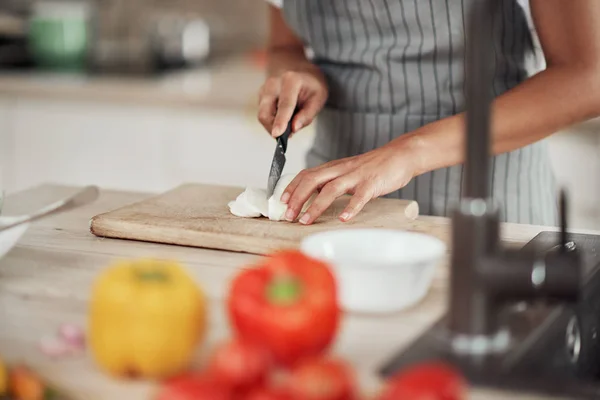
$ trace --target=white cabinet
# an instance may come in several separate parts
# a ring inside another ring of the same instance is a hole
[[[109,188],[137,190],[161,190],[165,188],[165,161],[163,151],[165,118],[164,113],[116,105],[26,100],[17,102],[13,127],[13,172],[17,190],[46,182],[52,182],[75,185],[95,184]]]
[[[78,102],[22,99],[14,102],[14,107],[8,107],[9,101],[0,102],[0,128],[10,125],[7,129],[2,129],[0,157],[5,165],[6,186],[9,192],[23,189],[46,182],[74,185],[95,184],[105,188],[157,192],[167,190],[181,183],[197,182],[244,186],[265,186],[275,144],[252,115],[245,111],[159,107],[140,107],[122,104],[113,105],[99,102]],[[287,171],[298,171],[304,167],[304,155],[312,141],[312,132],[308,130],[290,140]]]
[[[11,183],[9,179],[10,174],[9,169],[12,164],[12,159],[11,154],[12,142],[11,144],[12,137],[10,125],[11,105],[9,100],[5,99],[0,99],[0,193],[4,190],[9,191]]]
[[[14,114],[14,102],[8,99],[4,99],[0,98],[0,191],[4,190],[9,191],[15,186],[12,170],[14,165],[13,158],[13,141],[14,137],[12,125]]]

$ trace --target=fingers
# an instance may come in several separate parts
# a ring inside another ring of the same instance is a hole
[[[301,80],[295,73],[289,72],[282,75],[281,90],[277,106],[277,114],[276,114],[271,134],[274,138],[282,135],[291,119],[296,108],[302,84]]]
[[[356,157],[350,157],[331,161],[312,168],[309,170],[304,170],[297,174],[294,178],[288,185],[282,194],[280,201],[287,204],[291,196],[295,191],[298,186],[303,180],[308,178],[308,175],[315,174],[328,169],[332,171],[328,176],[336,177],[335,173],[340,173],[352,168],[355,164],[354,162]],[[316,190],[320,190],[329,180],[324,180],[319,184],[317,184]],[[331,169],[335,167],[339,167],[334,170]]]
[[[346,207],[339,217],[342,222],[346,222],[350,220],[356,216],[374,196],[373,191],[370,187],[364,186],[357,189]]]
[[[261,92],[259,96],[259,103],[258,120],[268,132],[272,131],[277,108],[277,101],[281,85],[279,80],[274,78],[269,78],[265,83],[261,89]]]
[[[313,171],[305,170],[298,174],[286,189],[282,197],[282,202],[287,202],[287,208],[285,218],[288,221],[294,221],[298,216],[305,204],[318,187],[328,182],[331,178],[328,179],[328,175],[323,174]]]
[[[345,163],[339,163],[331,166],[325,165],[327,167],[319,167],[309,170],[305,170],[296,176],[288,186],[282,196],[281,201],[288,204],[288,207],[284,218],[289,221],[294,221],[298,216],[307,200],[322,186],[321,193],[324,191],[331,181],[345,174],[347,170]],[[333,189],[330,186],[329,190]]]
[[[299,222],[306,225],[311,224],[330,206],[336,199],[350,191],[352,187],[352,183],[347,177],[343,177],[331,181],[325,185],[307,210],[302,216]]]
[[[302,73],[289,71],[279,76],[269,78],[261,89],[259,97],[259,111],[258,118],[261,123],[273,137],[278,137],[284,132],[288,124],[292,119],[292,133],[295,133],[312,122],[325,103],[327,96],[327,91],[319,82],[315,82],[315,78]],[[294,117],[294,111],[298,112]]]
[[[258,120],[267,131],[271,132],[273,128],[273,125],[277,108],[276,106],[277,102],[277,98],[272,96],[266,96],[261,99],[259,105]]]
[[[291,196],[294,192],[302,180],[305,176],[307,172],[307,170],[303,170],[295,176],[291,182],[288,185],[282,194],[280,201],[285,204],[287,204],[288,203]]]

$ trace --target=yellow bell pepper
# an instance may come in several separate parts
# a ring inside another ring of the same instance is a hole
[[[204,292],[177,263],[151,260],[141,260],[130,262],[120,262],[106,270],[96,281],[92,291],[88,332],[90,349],[98,365],[110,374],[119,377],[135,377],[157,379],[168,377],[179,373],[189,366],[197,346],[204,336],[206,325],[206,302]]]
[[[7,368],[2,359],[0,359],[0,397],[1,397],[7,393],[8,387],[8,372]]]

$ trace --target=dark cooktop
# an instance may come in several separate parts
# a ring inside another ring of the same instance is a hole
[[[501,317],[511,334],[513,341],[509,350],[501,355],[476,358],[457,357],[449,353],[446,346],[440,338],[443,331],[444,317],[436,323],[406,349],[390,359],[379,372],[384,376],[388,376],[400,369],[421,361],[434,360],[444,360],[461,369],[472,385],[539,394],[561,396],[572,398],[600,399],[600,236],[571,234],[569,238],[581,253],[584,261],[584,289],[579,303],[573,306],[553,305],[541,303],[519,303],[505,309]],[[555,250],[560,238],[557,232],[542,232],[525,247],[535,246],[538,251],[546,252]]]

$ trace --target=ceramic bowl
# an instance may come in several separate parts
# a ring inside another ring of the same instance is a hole
[[[427,293],[431,285],[436,268],[446,255],[446,245],[438,239],[428,235],[406,231],[379,229],[344,229],[324,232],[308,236],[301,242],[301,250],[304,254],[329,263],[332,267],[337,280],[341,306],[347,311],[373,313],[388,313],[402,310],[419,302]]]

